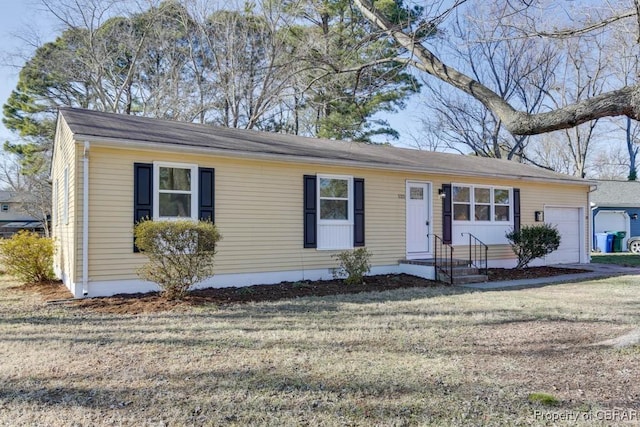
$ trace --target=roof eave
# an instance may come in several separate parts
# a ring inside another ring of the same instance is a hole
[[[524,175],[515,176],[508,174],[493,173],[488,174],[463,171],[433,168],[422,168],[407,166],[380,164],[353,160],[331,159],[303,156],[296,156],[281,154],[264,153],[236,150],[220,149],[209,147],[201,147],[145,141],[103,137],[91,135],[74,134],[74,139],[77,144],[87,141],[96,146],[123,149],[160,149],[164,151],[185,152],[196,154],[203,154],[226,158],[241,158],[292,163],[305,163],[338,166],[358,167],[368,169],[424,173],[431,174],[435,173],[448,176],[460,176],[477,178],[498,177],[502,179],[565,184],[566,185],[582,185],[587,186],[594,185],[595,181],[547,178]]]
[[[630,208],[640,208],[640,203],[635,204],[629,203],[604,203],[592,202],[596,204],[594,204],[593,208],[625,208],[623,209]]]

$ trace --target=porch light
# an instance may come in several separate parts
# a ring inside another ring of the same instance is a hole
[[[438,194],[440,198],[445,198],[446,196],[444,189],[440,188],[439,190],[438,188]]]
[[[631,215],[631,219],[633,220],[637,220],[638,219],[638,215],[639,214],[635,213]]]

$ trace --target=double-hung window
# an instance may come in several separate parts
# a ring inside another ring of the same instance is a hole
[[[462,186],[454,186],[452,189],[453,211],[454,220],[466,221],[470,220],[471,204],[471,191],[470,187]]]
[[[351,180],[350,178],[341,178],[319,177],[319,190],[320,220],[335,221],[349,221]]]
[[[494,200],[494,221],[498,222],[511,221],[510,209],[511,203],[510,191],[507,189],[500,189],[496,188],[493,190]]]
[[[507,188],[491,187],[486,186],[454,185],[452,189],[453,217],[454,221],[482,222],[483,223],[506,223],[511,221],[511,190]]]
[[[173,163],[166,163],[156,162],[154,165],[154,191],[155,195],[154,200],[153,215],[154,219],[166,219],[189,218],[196,220],[198,219],[198,202],[197,198],[198,178],[198,170],[197,165]]]
[[[58,209],[59,204],[58,197],[59,192],[58,185],[58,180],[54,180],[52,184],[52,202],[51,223],[54,225],[58,225],[59,214]]]
[[[69,172],[66,166],[63,173],[63,213],[62,211],[63,217],[63,223],[68,226],[69,220]]]
[[[347,249],[353,247],[353,178],[349,176],[318,175],[317,179],[318,209],[318,249]]]

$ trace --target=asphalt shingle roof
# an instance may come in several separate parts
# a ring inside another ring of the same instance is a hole
[[[640,182],[636,181],[607,181],[597,181],[597,189],[591,195],[591,202],[597,206],[608,207],[640,207]]]
[[[98,141],[102,140],[117,141],[122,144],[141,143],[166,144],[168,149],[176,150],[182,147],[207,149],[231,156],[244,157],[270,156],[285,161],[327,161],[338,162],[348,165],[403,170],[411,170],[454,175],[488,176],[500,178],[534,180],[590,184],[586,180],[511,161],[377,145],[312,138],[275,133],[217,127],[211,125],[181,122],[71,108],[61,108],[60,113],[78,140]]]

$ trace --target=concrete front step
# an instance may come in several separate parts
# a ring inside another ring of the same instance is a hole
[[[488,276],[484,274],[480,274],[479,269],[474,267],[454,267],[452,270],[453,280],[453,284],[458,284],[479,283],[488,281]],[[440,272],[442,281],[449,282],[448,278],[449,278],[448,272],[442,271]]]
[[[407,264],[427,266],[436,266],[436,259],[432,258],[428,259],[410,259],[412,260],[404,259],[400,259],[399,262],[401,264]],[[452,262],[454,268],[460,266],[465,267],[470,265],[469,260],[459,259],[455,259],[451,260],[447,259],[438,259],[438,264],[441,265],[446,264]]]
[[[488,277],[487,275],[477,274],[473,274],[475,275],[454,276],[453,280],[453,284],[457,284],[456,285],[460,284],[479,283],[486,282],[488,281]]]
[[[487,275],[480,274],[479,268],[471,267],[469,260],[459,259],[437,259],[439,265],[451,263],[452,262],[453,266],[452,270],[453,274],[453,284],[462,284],[486,282],[488,279]],[[407,266],[409,270],[412,268],[435,267],[436,260],[432,258],[430,259],[418,259],[410,260],[402,259],[398,262]],[[441,270],[437,276],[439,276],[442,282],[449,283],[449,277],[447,272]],[[419,275],[412,271],[407,271],[410,274]]]
[[[480,273],[478,268],[472,267],[453,267],[452,271],[454,277],[460,276],[473,275],[477,275]]]

